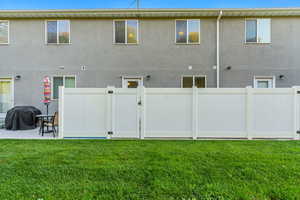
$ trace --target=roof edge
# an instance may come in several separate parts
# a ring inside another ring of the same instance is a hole
[[[243,9],[236,8],[202,9],[193,8],[191,9],[186,8],[168,9],[146,9],[141,9],[60,9],[38,10],[0,10],[0,18],[117,18],[137,17],[140,18],[162,18],[185,17],[217,17],[220,11],[223,10],[223,16],[225,17],[262,16],[260,17],[275,16],[300,16],[300,8],[241,8]]]

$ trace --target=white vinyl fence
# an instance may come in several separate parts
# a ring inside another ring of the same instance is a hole
[[[243,138],[247,139],[258,138],[277,138],[298,139],[299,122],[299,112],[300,94],[298,94],[298,87],[288,88],[260,89],[248,88],[207,88],[203,89],[191,88],[146,88],[142,87],[135,89],[116,88],[112,87],[104,88],[66,88],[60,87],[59,109],[60,119],[59,123],[60,129],[59,134],[61,138],[185,138]]]

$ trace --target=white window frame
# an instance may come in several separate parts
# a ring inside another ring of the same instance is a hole
[[[139,44],[139,34],[140,36],[139,32],[140,28],[139,30],[139,20],[137,19],[116,19],[114,20],[113,21],[113,44],[120,45],[135,45]],[[117,21],[125,21],[125,43],[116,43],[115,38],[115,22]],[[137,21],[137,42],[135,43],[128,43],[127,32],[127,22],[130,21]]]
[[[14,90],[15,90],[14,77],[10,76],[6,77],[2,77],[1,75],[0,79],[0,83],[2,81],[6,81],[2,79],[11,79],[8,81],[10,81],[12,85],[11,89],[12,101],[12,108],[13,108],[15,104],[14,97],[15,97]]]
[[[50,45],[67,45],[71,44],[71,20],[67,19],[53,19],[49,20],[45,20],[45,44]],[[59,40],[59,25],[58,21],[69,21],[69,42],[67,43],[60,43]],[[52,21],[56,21],[57,23],[57,43],[48,43],[48,37],[47,22],[51,22]]]
[[[195,87],[195,77],[200,77],[205,79],[205,87],[203,88],[207,88],[207,76],[205,75],[182,75],[181,78],[181,88],[183,88],[183,78],[186,77],[192,77],[193,79],[193,87]]]
[[[201,19],[175,19],[175,44],[182,45],[197,45],[201,44]],[[187,42],[185,43],[177,43],[177,21],[187,21],[187,26],[186,30],[187,32],[186,36]],[[199,35],[199,41],[197,42],[190,43],[189,40],[189,21],[199,21],[199,29],[198,31]]]
[[[0,43],[0,45],[9,45],[10,43],[10,21],[8,20],[0,20],[0,22],[7,22],[8,24],[8,42],[6,43]]]
[[[272,42],[272,19],[270,18],[247,18],[245,19],[244,28],[245,33],[244,35],[245,40],[244,38],[245,45],[246,44],[271,44]],[[270,19],[270,42],[258,42],[258,20],[261,19]],[[249,20],[255,20],[256,22],[257,29],[256,32],[256,42],[247,42],[247,21]]]
[[[253,83],[254,88],[259,88],[257,87],[258,85],[258,81],[264,81],[269,80],[267,81],[272,81],[272,86],[274,86],[270,88],[276,88],[276,77],[274,76],[254,76]]]
[[[51,78],[51,99],[53,100],[57,100],[59,99],[54,99],[53,94],[54,96],[54,78],[57,77],[62,77],[63,79],[63,86],[65,86],[65,78],[68,77],[74,77],[75,79],[75,88],[77,88],[77,76],[75,75],[53,75]]]
[[[122,88],[128,88],[126,82],[126,80],[130,79],[136,81],[134,80],[140,81],[141,85],[139,86],[144,86],[144,77],[142,76],[122,76]]]

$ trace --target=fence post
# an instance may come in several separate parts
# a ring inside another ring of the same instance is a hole
[[[65,87],[61,86],[59,88],[59,100],[58,104],[59,102],[58,108],[59,110],[58,114],[59,112],[59,118],[58,118],[59,120],[58,137],[62,139],[63,138],[64,128],[64,92],[65,94],[64,88]]]
[[[107,138],[110,139],[111,139],[114,133],[115,129],[114,127],[115,115],[114,108],[115,110],[115,87],[111,86],[109,86],[108,85],[106,94],[107,96]]]
[[[195,141],[197,139],[198,135],[198,91],[197,87],[194,86],[192,89],[192,137]]]
[[[246,127],[247,137],[250,141],[251,140],[253,136],[252,137],[253,132],[252,128],[253,124],[253,88],[251,86],[247,86],[246,89]]]
[[[139,127],[140,139],[144,139],[145,135],[145,131],[146,123],[145,119],[146,115],[145,102],[146,104],[146,95],[145,97],[146,88],[144,86],[140,86],[142,87],[139,87],[139,102],[140,102],[138,106],[139,120]]]
[[[299,129],[299,108],[298,95],[298,91],[300,88],[297,86],[292,87],[293,89],[293,112],[294,110],[293,117],[293,139],[299,139],[298,131]]]

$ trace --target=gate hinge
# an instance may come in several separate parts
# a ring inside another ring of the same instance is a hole
[[[114,91],[110,90],[109,89],[108,94],[113,94],[113,92]]]
[[[139,100],[138,105],[141,106],[142,104],[141,100],[140,102]]]
[[[299,130],[295,133],[300,134],[300,130]]]

